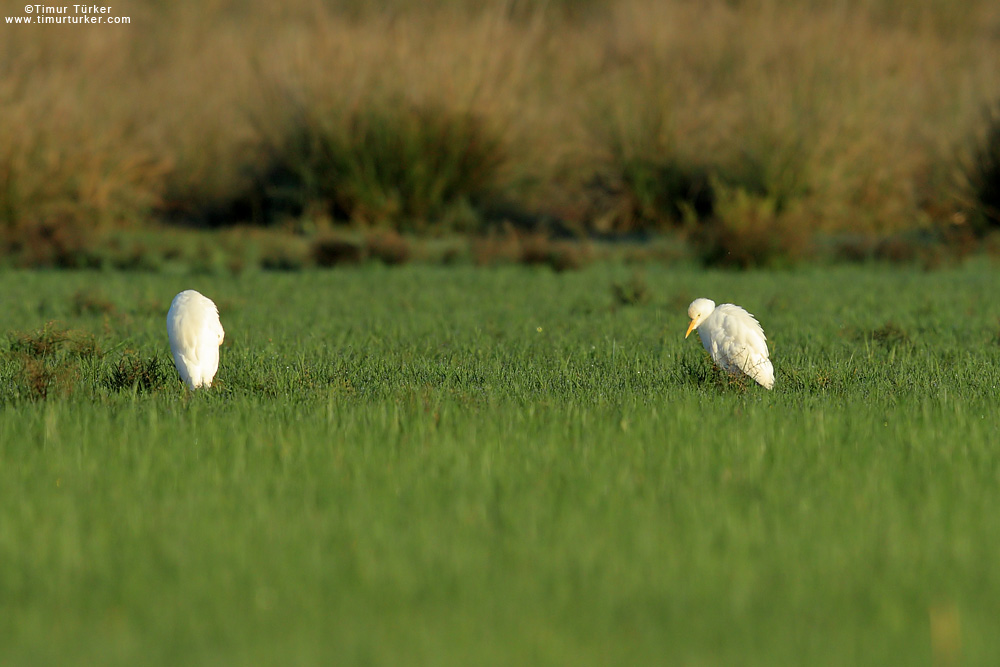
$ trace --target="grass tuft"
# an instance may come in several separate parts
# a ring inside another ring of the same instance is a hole
[[[888,348],[904,345],[911,345],[912,343],[910,336],[904,329],[894,322],[890,321],[880,327],[873,330],[867,335],[867,339],[880,344]]]
[[[43,328],[33,332],[15,332],[9,335],[9,349],[16,353],[23,353],[32,358],[41,358],[52,357],[64,352],[82,358],[92,357],[100,353],[100,349],[94,336],[85,332],[66,329],[54,322],[49,322]]]
[[[172,363],[164,361],[159,356],[150,356],[145,358],[134,352],[129,352],[122,356],[108,372],[104,380],[105,386],[112,391],[118,392],[125,391],[134,391],[138,393],[155,392],[165,387],[174,374]]]
[[[115,304],[105,297],[100,291],[90,290],[78,290],[71,298],[71,305],[73,313],[78,316],[88,314],[94,314],[107,315],[114,314],[117,310]]]
[[[648,283],[643,274],[636,272],[626,282],[615,282],[610,286],[614,304],[620,306],[630,306],[646,304],[651,300],[651,292]]]
[[[96,339],[91,335],[80,331],[64,329],[51,321],[41,329],[31,332],[15,332],[8,335],[8,350],[5,356],[14,363],[16,369],[12,383],[5,392],[10,399],[25,399],[31,401],[42,401],[52,397],[65,397],[72,393],[82,373],[81,367],[87,361],[100,356],[101,351]]]

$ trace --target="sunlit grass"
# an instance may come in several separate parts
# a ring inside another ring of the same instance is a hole
[[[100,272],[4,273],[4,284],[23,298],[5,305],[0,324],[8,336],[0,355],[0,657],[12,663],[155,664],[337,662],[468,664],[552,663],[873,664],[958,660],[985,665],[1000,655],[993,630],[1000,582],[993,564],[999,532],[995,402],[1000,381],[999,304],[988,264],[931,273],[864,268],[737,274],[599,264],[571,274],[524,268],[364,268],[295,274],[168,276]],[[778,378],[773,393],[717,374],[696,341],[683,339],[686,304],[696,295],[740,303],[759,316],[771,343]],[[174,292],[194,286],[218,302],[227,335],[215,388],[189,396],[171,370],[165,383],[140,381],[153,360],[169,364],[164,317]],[[25,340],[82,341],[93,336],[94,351],[59,343],[53,365],[79,360],[60,391],[46,396],[12,394],[29,347]],[[643,290],[646,299],[620,299],[621,285]]]

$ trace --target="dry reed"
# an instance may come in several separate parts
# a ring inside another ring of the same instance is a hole
[[[360,114],[393,112],[409,104],[447,118],[475,118],[495,145],[484,159],[497,161],[480,192],[455,196],[461,207],[428,208],[441,217],[488,218],[492,197],[525,211],[555,216],[584,231],[683,225],[676,199],[660,205],[657,180],[630,177],[636,164],[710,175],[728,188],[765,201],[778,226],[805,225],[812,231],[892,232],[954,219],[962,198],[956,196],[955,165],[982,121],[982,110],[1000,95],[1000,72],[995,67],[1000,6],[989,0],[970,0],[958,8],[942,0],[841,2],[636,0],[600,2],[444,2],[320,3],[309,0],[239,5],[181,0],[133,10],[132,24],[89,30],[54,26],[0,27],[0,225],[8,238],[39,224],[67,224],[92,232],[157,220],[222,223],[277,222],[255,217],[254,206],[267,197],[259,178],[274,147],[283,146],[303,111],[319,121],[313,135],[348,133]],[[424,169],[430,162],[419,156],[410,169]],[[383,214],[354,223],[386,223]],[[329,206],[323,215],[352,215]],[[454,141],[470,142],[469,134],[457,133]]]

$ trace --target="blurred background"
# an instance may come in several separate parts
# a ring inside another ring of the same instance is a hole
[[[114,15],[131,17],[128,26],[2,25],[0,44],[0,262],[4,265],[238,271],[248,268],[292,269],[362,261],[527,262],[571,269],[604,256],[748,267],[878,259],[939,265],[975,252],[1000,253],[993,231],[1000,228],[1000,6],[995,0],[483,0],[273,1],[175,0],[114,5]]]

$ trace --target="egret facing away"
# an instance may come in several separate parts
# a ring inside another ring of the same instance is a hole
[[[219,348],[224,339],[224,332],[215,303],[195,290],[185,290],[175,296],[168,311],[166,322],[169,341],[176,368],[185,384],[192,390],[202,387],[210,387],[219,365]]]
[[[734,375],[742,372],[767,389],[772,389],[774,384],[774,369],[771,363],[764,333],[754,316],[741,307],[731,304],[716,305],[711,299],[698,298],[689,305],[688,315],[691,319],[685,337],[689,336],[692,330],[697,329],[703,345],[717,366]]]

